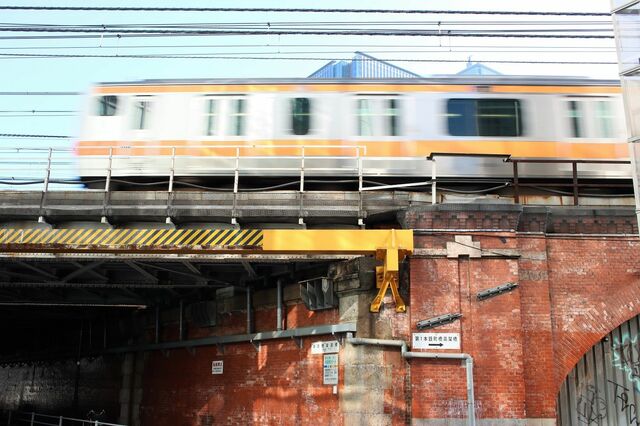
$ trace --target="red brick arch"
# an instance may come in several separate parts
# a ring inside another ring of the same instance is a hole
[[[565,378],[587,351],[610,332],[629,319],[640,314],[640,245],[635,238],[615,238],[609,237],[605,239],[554,239],[548,241],[549,265],[549,277],[553,331],[554,371],[554,383],[556,394]]]

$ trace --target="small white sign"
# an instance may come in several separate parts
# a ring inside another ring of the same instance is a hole
[[[325,354],[323,357],[323,385],[338,385],[338,354]]]
[[[311,354],[339,353],[339,341],[320,341],[318,342],[313,342],[311,348]]]
[[[460,349],[460,333],[413,333],[412,338],[412,349],[428,349],[432,350],[455,349]]]
[[[221,360],[217,360],[219,361],[212,361],[212,365],[211,370],[212,375],[221,374],[223,374],[223,361]]]

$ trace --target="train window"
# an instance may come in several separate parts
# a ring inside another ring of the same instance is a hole
[[[309,98],[291,98],[291,111],[292,125],[291,130],[294,135],[308,135],[311,127],[311,103]]]
[[[397,98],[388,98],[376,96],[378,97],[358,97],[356,108],[357,130],[357,136],[399,136],[399,103]]]
[[[399,132],[398,131],[398,99],[387,99],[386,102],[387,105],[386,112],[388,126],[388,130],[386,134],[390,136],[398,136]]]
[[[114,116],[116,113],[118,100],[118,96],[109,95],[107,96],[102,96],[98,97],[98,116]]]
[[[217,118],[217,100],[209,98],[210,99],[206,99],[205,108],[206,125],[205,132],[206,136],[212,136],[216,134],[217,130],[217,124],[216,126]]]
[[[513,99],[448,99],[447,104],[448,130],[451,136],[491,136],[506,137],[521,136],[523,133],[520,101]]]
[[[614,120],[615,118],[612,112],[611,102],[607,101],[596,101],[596,107],[595,111],[596,115],[597,131],[597,136],[599,137],[610,138],[614,136]]]
[[[372,100],[368,99],[358,99],[357,106],[357,118],[358,136],[373,136],[373,114],[371,104]]]
[[[230,134],[234,136],[240,136],[244,135],[244,124],[246,115],[245,108],[245,99],[241,98],[231,99],[230,112]]]
[[[570,121],[571,127],[572,137],[577,138],[583,137],[583,120],[582,103],[573,100],[568,102],[568,117]]]
[[[151,97],[140,97],[135,100],[134,105],[134,118],[133,125],[134,129],[141,130],[148,129],[152,100],[151,102]]]

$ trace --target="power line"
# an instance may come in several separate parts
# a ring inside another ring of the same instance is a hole
[[[73,6],[17,6],[6,5],[0,6],[0,10],[35,10],[58,11],[108,11],[127,12],[140,11],[169,12],[267,12],[290,13],[358,13],[381,14],[441,14],[464,15],[495,15],[518,16],[610,16],[610,13],[588,12],[551,12],[529,11],[496,11],[476,10],[472,11],[458,10],[434,10],[412,9],[403,10],[395,9],[331,9],[309,8],[267,8],[191,7],[95,7]]]
[[[54,117],[72,117],[77,115],[75,114],[0,114],[0,119],[3,118],[10,118],[31,117],[35,118]]]
[[[73,136],[56,135],[36,134],[16,134],[4,133],[0,133],[0,137],[23,138],[47,139],[71,139]]]
[[[56,91],[36,91],[38,92],[30,91],[1,91],[0,96],[75,96],[84,94],[81,92]]]
[[[564,25],[573,26],[591,25],[612,27],[612,20],[547,20],[543,21],[501,20],[460,20],[456,21],[439,19],[439,20],[400,21],[396,20],[382,21],[363,20],[353,21],[344,20],[338,21],[271,21],[236,22],[170,23],[151,23],[85,24],[81,25],[69,24],[49,24],[6,22],[0,22],[0,26],[6,26],[11,27],[20,26],[36,28],[41,27],[54,27],[58,28],[71,27],[94,28],[130,28],[141,27],[164,28],[203,28],[236,27],[260,27],[305,26],[364,25],[369,25],[373,26],[382,25],[405,26],[409,25],[420,26],[429,25],[442,27],[450,25],[463,26],[556,26]]]
[[[177,49],[196,48],[218,48],[222,49],[233,48],[270,48],[274,49],[293,48],[333,48],[338,47],[363,49],[363,44],[276,44],[265,43],[261,44],[163,44],[131,45],[108,45],[92,46],[82,45],[68,46],[0,46],[0,50],[85,50],[89,49],[102,50],[116,49],[120,50],[135,49],[164,49],[173,48]],[[420,45],[410,44],[367,44],[365,48],[392,48],[394,53],[403,48],[413,48],[464,49],[469,48],[500,49],[495,52],[514,52],[514,48],[520,52],[539,51],[533,49],[540,49],[562,51],[578,51],[582,49],[589,52],[597,49],[615,52],[615,46],[559,45],[553,46],[546,45],[512,46],[482,44],[484,45],[464,45],[460,44],[454,45],[426,44],[421,43]],[[353,53],[353,49],[346,51],[319,51],[315,52],[304,51],[308,53]],[[434,52],[439,50],[431,50],[423,49],[419,50],[404,51],[413,53],[426,52]],[[367,52],[388,52],[384,51],[367,50]],[[278,53],[297,53],[291,51]]]
[[[516,38],[592,39],[613,39],[614,35],[580,34],[542,34],[540,30],[521,30],[528,33],[515,33],[502,30],[498,33],[491,30],[477,30],[473,32],[462,30],[358,30],[242,30],[162,30],[126,29],[114,30],[106,28],[102,29],[92,28],[66,28],[44,27],[0,27],[0,32],[34,32],[108,34],[160,35],[167,36],[181,35],[194,36],[226,36],[243,35],[247,36],[278,35],[313,35],[346,36],[388,36],[433,37]],[[566,32],[579,32],[579,30],[553,30],[559,33]]]
[[[436,46],[424,49],[402,49],[402,46],[395,46],[389,45],[387,49],[380,49],[366,50],[367,54],[394,53],[463,53],[468,52],[491,53],[546,53],[550,54],[561,53],[608,53],[615,54],[615,47],[580,46],[559,48],[541,46],[529,48],[506,47],[498,48],[488,48],[481,46]],[[205,48],[206,46],[141,46],[110,47],[82,46],[60,46],[0,47],[0,51],[25,50],[98,50],[115,50],[165,48],[183,49],[191,47]],[[247,55],[302,54],[353,54],[354,50],[302,50],[302,51],[274,49],[279,46],[272,46],[264,45],[272,49],[263,51],[213,52],[201,53],[209,55]],[[324,47],[320,46],[308,45],[308,47]],[[360,44],[357,48],[363,48]]]
[[[227,56],[203,54],[199,55],[185,54],[176,54],[172,55],[160,54],[156,55],[150,54],[131,55],[89,54],[36,54],[0,53],[0,59],[14,59],[19,58],[42,59],[51,59],[56,58],[60,59],[73,58],[108,58],[131,59],[201,59],[270,60],[309,61],[357,61],[362,60],[357,58],[337,58],[315,57],[286,57],[242,56]],[[558,61],[496,60],[474,59],[474,61],[487,63],[510,64],[569,64],[592,65],[607,65],[618,64],[614,61]],[[469,59],[461,59],[457,60],[449,59],[427,59],[405,58],[376,58],[381,61],[392,62],[412,62],[435,63],[441,62],[454,63],[467,63]]]
[[[67,110],[38,110],[32,109],[34,110],[0,110],[0,114],[5,113],[34,113],[32,114],[41,113],[74,113],[77,111]]]

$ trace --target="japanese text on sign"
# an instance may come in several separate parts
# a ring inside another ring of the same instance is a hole
[[[327,354],[323,356],[323,385],[334,385],[338,384],[338,354]]]
[[[223,361],[221,360],[217,361],[212,361],[211,374],[215,375],[218,374],[223,374]]]
[[[339,353],[339,341],[321,341],[312,343],[311,352],[313,354],[335,353]]]
[[[412,348],[417,349],[430,349],[434,350],[445,349],[460,349],[460,333],[413,333],[412,344]]]

